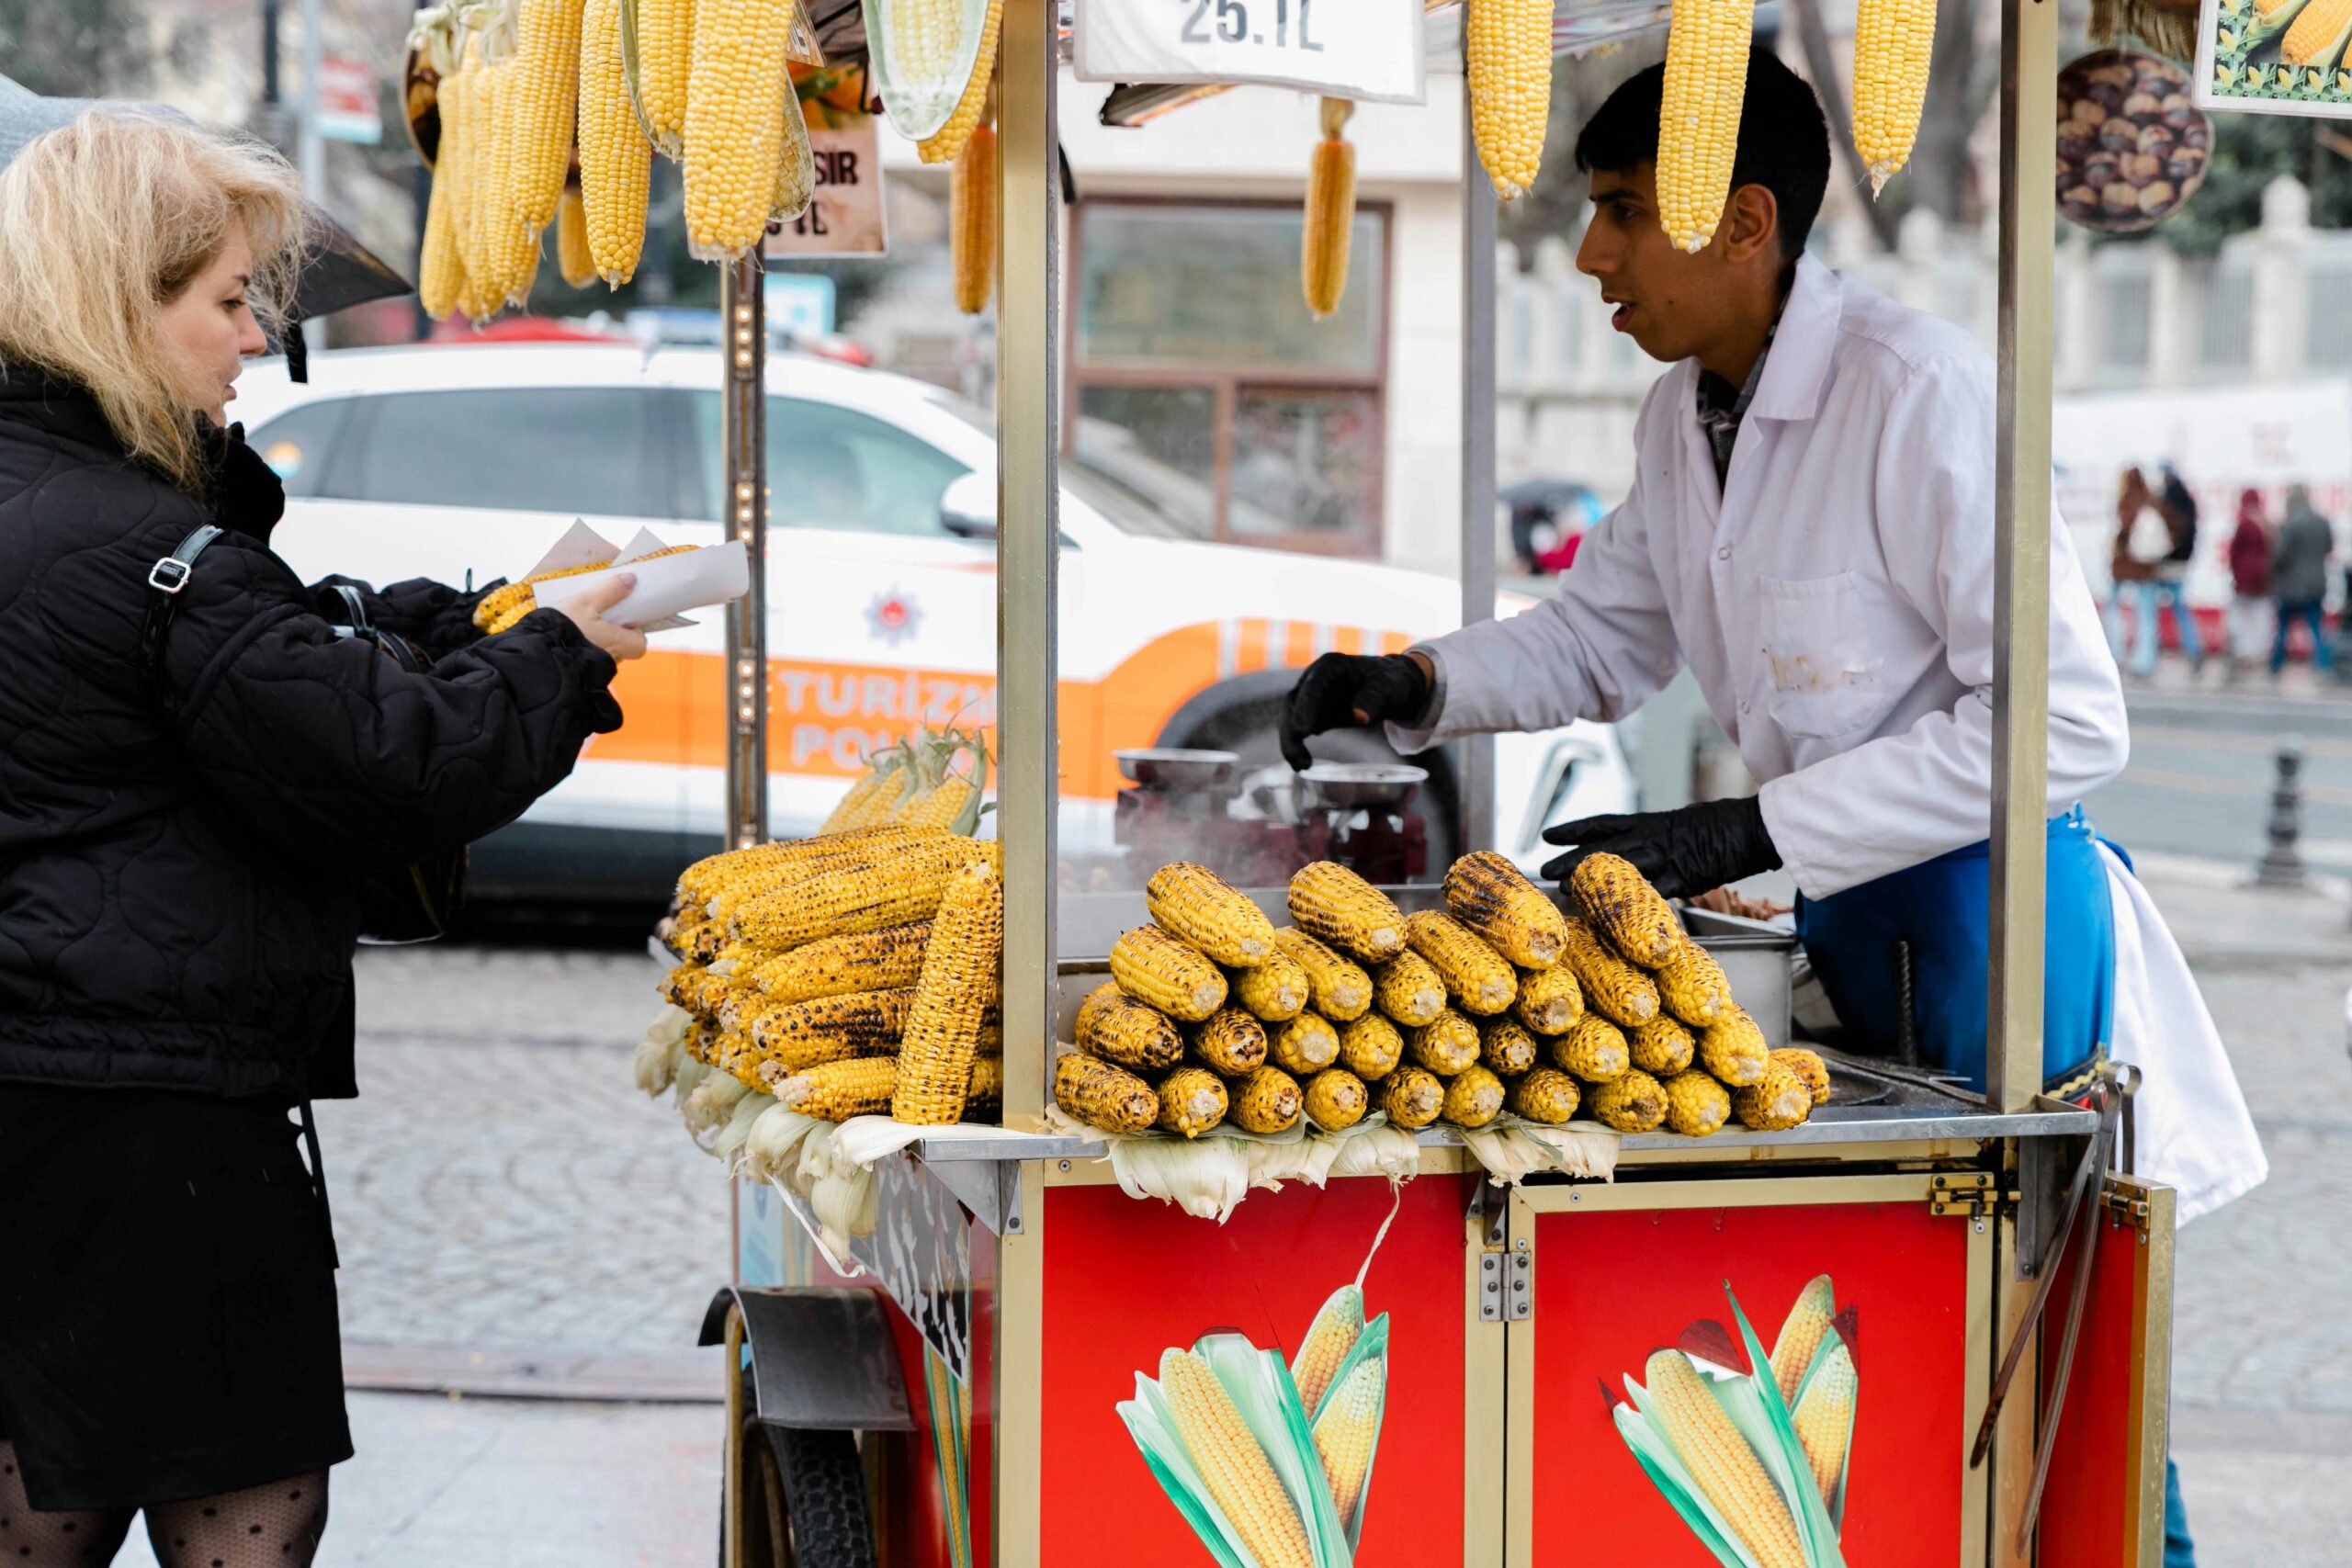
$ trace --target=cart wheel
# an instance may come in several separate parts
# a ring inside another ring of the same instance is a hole
[[[876,1558],[865,1501],[863,1466],[854,1433],[837,1430],[813,1430],[769,1427],[761,1466],[763,1476],[775,1466],[790,1545],[776,1560],[789,1568],[875,1568]]]
[[[761,1422],[747,1422],[742,1435],[744,1461],[744,1498],[741,1516],[743,1539],[738,1560],[741,1568],[794,1568],[781,1468],[772,1441],[763,1440]],[[721,1568],[729,1568],[722,1558]]]

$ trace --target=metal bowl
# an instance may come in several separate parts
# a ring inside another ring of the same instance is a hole
[[[1377,807],[1403,807],[1429,775],[1425,769],[1403,764],[1318,762],[1296,774],[1301,808],[1358,809]]]
[[[1239,760],[1238,753],[1225,750],[1174,749],[1127,749],[1114,751],[1123,774],[1128,781],[1143,787],[1168,790],[1199,790],[1221,787],[1231,782]]]

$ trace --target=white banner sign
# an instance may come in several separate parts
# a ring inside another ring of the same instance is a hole
[[[1420,103],[1424,96],[1424,0],[1077,0],[1074,72],[1080,80],[1120,83],[1252,83],[1284,86],[1356,100]]]
[[[763,248],[766,254],[883,254],[888,251],[883,168],[875,122],[864,118],[853,128],[809,130],[816,176],[815,197],[808,211],[767,238]]]

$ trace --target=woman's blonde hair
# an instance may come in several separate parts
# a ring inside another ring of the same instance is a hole
[[[266,329],[280,330],[288,320],[308,221],[298,178],[282,156],[255,142],[226,140],[187,122],[135,111],[96,107],[28,143],[0,175],[0,366],[35,367],[88,389],[127,450],[191,493],[201,492],[204,478],[195,415],[178,389],[181,376],[161,336],[160,313],[220,256],[235,221],[242,220],[254,261],[248,299]]]

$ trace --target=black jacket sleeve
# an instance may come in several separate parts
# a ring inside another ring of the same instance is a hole
[[[377,589],[365,582],[335,574],[312,586],[314,602],[324,590],[347,587],[361,592],[373,624],[418,646],[434,660],[474,643],[481,635],[472,625],[472,613],[482,597],[504,583],[504,578],[469,592],[425,578],[411,579]]]

